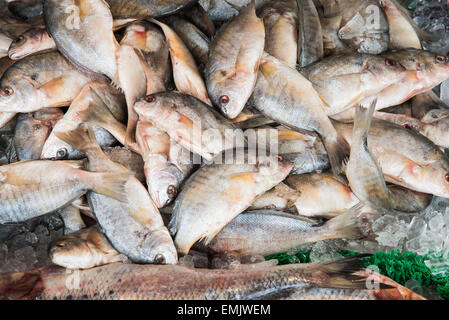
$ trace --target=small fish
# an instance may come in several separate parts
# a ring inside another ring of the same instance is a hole
[[[269,2],[260,10],[259,17],[263,20],[265,28],[265,52],[273,56],[282,61],[294,69],[297,65],[298,51],[298,8],[296,0],[280,0],[282,1]]]
[[[319,16],[313,0],[297,0],[299,10],[298,45],[298,61],[300,67],[304,67],[313,63],[319,60],[324,56],[323,39],[323,35]]]
[[[262,59],[255,89],[252,97],[255,107],[266,116],[294,130],[306,130],[312,132],[316,132],[321,138],[328,153],[329,159],[333,172],[337,175],[342,174],[341,165],[343,160],[349,152],[349,148],[342,137],[339,136],[325,112],[326,107],[319,95],[314,89],[311,82],[309,81],[296,70],[289,67],[273,57],[265,53]]]
[[[0,224],[25,221],[58,210],[78,198],[89,190],[94,190],[100,194],[104,194],[125,202],[124,186],[130,174],[121,172],[108,173],[103,171],[96,173],[80,170],[78,164],[68,164],[64,162],[40,161],[28,161],[2,166],[0,168]]]
[[[122,261],[123,257],[113,248],[104,234],[99,230],[98,226],[93,226],[68,235],[67,235],[53,242],[50,246],[49,255],[52,262],[56,265],[71,269],[87,269]]]
[[[54,51],[57,49],[54,40],[48,34],[45,27],[36,27],[27,31],[14,40],[10,46],[8,52],[8,56],[13,60],[19,60],[36,53],[40,53],[48,51]]]
[[[291,292],[291,288],[332,288],[365,289],[370,273],[362,273],[362,263],[360,259],[365,255],[323,263],[295,264],[259,269],[250,268],[233,270],[221,270],[195,269],[177,265],[173,266],[158,266],[116,263],[91,269],[83,270],[78,273],[80,286],[76,290],[66,284],[71,274],[66,272],[66,269],[53,267],[38,269],[22,273],[0,275],[0,299],[32,299],[37,300],[72,299],[76,300],[80,299],[143,300],[172,300],[176,299],[207,300],[214,299],[221,300],[250,299],[260,299],[287,292]],[[384,277],[379,285],[378,294],[391,288],[391,280],[387,281]],[[388,297],[394,299],[403,298],[402,294]],[[419,295],[409,295],[410,299]],[[388,286],[382,283],[387,282]]]
[[[169,226],[179,253],[184,255],[188,253],[193,244],[200,239],[204,239],[207,245],[219,231],[224,227],[236,216],[250,206],[255,199],[285,179],[291,170],[293,164],[273,156],[256,155],[249,151],[242,154],[243,149],[237,149],[235,154],[233,153],[233,164],[217,164],[213,163],[202,167],[198,170],[188,179],[176,200],[173,214]],[[255,162],[251,160],[252,156],[256,157]],[[199,225],[197,221],[203,221]]]
[[[265,30],[262,20],[256,16],[254,0],[249,5],[241,10],[238,16],[233,18],[218,32],[213,41],[210,48],[208,62],[206,66],[205,73],[207,90],[211,99],[216,107],[218,107],[227,118],[232,119],[236,118],[241,112],[252,93],[255,85],[260,61],[263,53],[265,38]]]
[[[14,141],[14,145],[19,161],[34,160],[40,159],[42,149],[55,124],[65,115],[60,108],[46,108],[41,111],[37,111],[33,113],[21,114],[18,115],[15,129]]]
[[[150,197],[146,189],[137,179],[134,175],[129,175],[124,188],[124,193],[127,199],[126,203],[118,201],[110,197],[94,192],[86,193],[89,205],[96,217],[101,230],[106,236],[116,250],[136,263],[176,264],[178,259],[175,247],[168,231],[164,224],[158,209]],[[92,171],[106,170],[110,172],[125,174],[130,172],[124,167],[112,161],[105,155],[96,141],[94,134],[90,126],[82,125],[73,130],[59,133],[56,136],[86,154],[88,158],[88,169]]]

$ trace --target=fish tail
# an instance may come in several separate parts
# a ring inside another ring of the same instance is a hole
[[[350,153],[350,149],[349,145],[345,139],[342,135],[337,134],[337,135],[333,137],[324,135],[323,138],[323,142],[327,151],[332,171],[336,177],[340,176],[343,172],[343,165]]]
[[[354,119],[353,138],[356,142],[363,143],[365,147],[367,144],[367,139],[373,116],[377,102],[377,99],[375,99],[370,103],[369,109],[361,105],[357,105]]]
[[[368,237],[371,233],[371,225],[370,221],[367,215],[366,217],[363,213],[364,204],[360,203],[347,210],[341,214],[331,219],[322,226],[326,228],[326,231],[333,235],[333,237],[337,238],[354,239],[354,240]]]
[[[114,199],[121,202],[127,202],[127,196],[125,186],[129,178],[133,174],[129,171],[124,172],[120,171],[121,172],[111,172],[101,173],[93,172],[89,173],[88,178],[92,187],[92,190],[96,193],[101,194]]]
[[[0,278],[0,300],[32,299],[36,297],[43,288],[41,276],[41,272],[38,270],[33,270],[31,271],[11,274],[1,275]]]

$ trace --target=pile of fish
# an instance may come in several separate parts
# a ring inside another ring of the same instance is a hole
[[[327,239],[374,239],[373,223],[385,215],[417,214],[427,207],[434,196],[449,198],[449,159],[443,152],[449,145],[449,108],[432,90],[449,78],[449,58],[423,49],[422,41],[437,41],[435,36],[419,29],[404,6],[404,1],[390,0],[107,0],[0,0],[0,227],[9,227],[48,215],[58,215],[64,223],[64,236],[52,242],[48,250],[53,266],[0,275],[0,299],[420,299],[424,298],[378,273],[362,268],[361,256],[322,263],[281,266],[257,258]],[[236,258],[243,264],[222,263]]]

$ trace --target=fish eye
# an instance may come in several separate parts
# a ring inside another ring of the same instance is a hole
[[[176,189],[176,187],[172,185],[170,185],[167,189],[167,193],[170,198],[174,198],[177,192]]]
[[[445,178],[448,183],[449,181],[449,173],[446,173]]]
[[[56,154],[57,154],[57,159],[63,159],[67,156],[68,152],[69,151],[65,148],[62,148],[58,150]]]
[[[57,242],[56,247],[62,248],[65,247],[65,243],[64,243],[60,242],[62,243],[58,243]]]
[[[447,62],[447,58],[445,56],[439,55],[441,56],[438,56],[435,58],[436,62],[440,63],[444,63]]]
[[[403,127],[407,129],[412,129],[408,124],[404,124]]]
[[[395,60],[389,59],[385,59],[385,64],[388,66],[395,66],[397,63]]]
[[[157,254],[155,257],[154,262],[156,264],[165,264],[166,262],[166,261],[165,257],[161,254]]]
[[[284,160],[282,156],[280,155],[279,155],[276,157],[279,162],[282,162]]]
[[[151,103],[156,101],[156,98],[152,96],[147,96],[145,99],[146,102]]]
[[[219,100],[220,104],[222,105],[226,105],[228,104],[230,100],[228,96],[224,95],[220,97]]]
[[[4,88],[0,91],[0,94],[3,96],[11,96],[14,92],[14,90],[12,88],[6,87]]]
[[[24,36],[22,35],[21,35],[12,42],[17,43],[18,43],[24,40]]]

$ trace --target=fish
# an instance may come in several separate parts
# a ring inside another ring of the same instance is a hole
[[[375,96],[383,90],[395,83],[397,83],[406,76],[406,68],[393,59],[380,56],[356,53],[328,57],[299,71],[310,81],[327,107],[327,115],[332,117],[350,109],[358,103],[360,103],[365,99]]]
[[[205,79],[208,93],[214,105],[229,119],[235,119],[240,113],[249,99],[254,89],[257,77],[257,73],[264,49],[265,39],[265,31],[263,21],[256,16],[254,0],[249,5],[242,9],[238,15],[230,20],[226,25],[221,28],[212,41],[209,53],[209,58],[205,70]]]
[[[314,287],[329,288],[329,287],[366,289],[366,285],[369,274],[355,275],[361,273],[362,263],[360,259],[365,255],[321,263],[295,264],[259,269],[218,270],[196,269],[178,265],[170,266],[144,265],[115,263],[95,268],[79,271],[79,288],[76,289],[66,285],[74,274],[67,273],[65,268],[57,267],[50,267],[32,270],[22,273],[0,275],[0,298],[4,300],[9,299],[38,300],[71,299],[75,300],[88,299],[131,300],[135,299],[160,300],[188,299],[193,300],[212,300],[261,299],[276,293],[280,294],[292,288]],[[380,282],[379,290],[391,289],[391,285],[384,285]]]
[[[15,63],[5,71],[0,80],[0,112],[21,113],[33,112],[44,108],[53,107],[61,107],[69,105],[78,94],[84,85],[93,80],[91,77],[79,71],[67,60],[59,53],[59,52],[55,52],[43,53],[29,56]]]
[[[333,174],[329,172],[322,172],[324,173],[294,174],[289,176],[284,182],[291,192],[295,192],[299,195],[294,203],[294,209],[289,210],[300,215],[313,218],[319,217],[329,219],[339,215],[357,205],[360,201],[357,197],[347,185],[337,180]],[[413,191],[396,185],[387,185],[388,190],[394,205],[394,209],[398,211],[411,213],[423,211],[430,203],[433,197],[432,195]],[[277,209],[286,210],[280,207]]]
[[[56,211],[75,200],[88,191],[93,189],[100,193],[105,194],[121,201],[126,201],[124,190],[124,186],[129,176],[128,172],[89,172],[80,169],[78,164],[68,164],[61,162],[36,160],[38,161],[28,161],[5,165],[0,167],[0,224],[20,222]]]
[[[261,255],[266,256],[280,252],[286,252],[301,245],[327,239],[337,239],[341,238],[350,239],[358,239],[366,237],[372,233],[368,215],[362,213],[355,209],[332,219],[321,225],[317,225],[308,219],[295,215],[273,210],[263,210],[249,211],[238,215],[217,234],[207,246],[207,250],[215,254],[228,254],[236,256],[248,256]]]
[[[44,18],[47,31],[54,40],[59,51],[69,60],[80,69],[98,76],[104,75],[112,80],[116,77],[117,69],[116,54],[120,47],[115,38],[113,32],[113,19],[107,3],[101,0],[78,1],[70,0],[46,0],[43,7],[44,13]]]
[[[242,132],[225,123],[225,121],[221,115],[217,113],[206,104],[192,96],[172,91],[174,92],[163,92],[150,95],[135,104],[134,109],[139,116],[139,120],[149,121],[160,130],[167,133],[172,139],[183,147],[190,151],[200,155],[205,159],[209,161],[219,154],[227,148],[231,148],[239,142],[244,140]],[[239,141],[234,141],[235,137]]]
[[[265,52],[273,56],[293,68],[295,68],[297,64],[298,54],[298,6],[296,0],[282,0],[280,1],[270,2],[260,9],[258,15],[263,21],[265,29]]]
[[[80,209],[72,204],[67,206],[58,210],[57,212],[63,221],[64,225],[64,234],[66,235],[71,234],[87,227],[84,221],[81,216]]]
[[[8,7],[9,11],[19,18],[26,20],[41,16],[43,13],[43,0],[21,0],[19,1],[13,1],[9,2]]]
[[[134,263],[176,264],[178,260],[175,246],[155,204],[151,199],[145,187],[131,173],[124,187],[127,203],[121,202],[95,192],[86,193],[89,205],[96,217],[101,230],[106,236],[115,249],[129,258]],[[105,170],[112,172],[124,174],[130,172],[125,167],[112,161],[105,155],[96,141],[91,126],[83,124],[70,131],[58,133],[57,137],[86,154],[88,158],[88,169],[92,171]]]
[[[50,244],[49,257],[54,264],[69,269],[88,269],[113,263],[123,261],[123,257],[112,246],[104,234],[100,230],[96,225],[70,234],[58,239]]]
[[[10,46],[13,41],[14,40],[0,30],[0,58],[2,58],[8,56],[8,50]]]
[[[351,49],[346,46],[343,41],[342,42],[338,35],[338,30],[341,28],[342,18],[341,14],[336,16],[328,17],[323,17],[320,19],[322,31],[323,39],[323,53],[324,57],[332,56],[337,55],[343,54],[351,52]]]
[[[208,58],[210,43],[209,38],[198,28],[195,25],[184,19],[176,16],[169,16],[168,19],[168,23],[176,34],[179,36],[193,56],[200,70],[202,69],[207,62]]]
[[[121,122],[125,121],[126,117],[125,108],[126,103],[122,94],[112,86],[106,82],[100,81],[92,81],[85,85],[80,91],[78,95],[73,101],[63,118],[56,124],[43,147],[41,155],[41,159],[78,159],[84,156],[82,153],[57,137],[57,132],[63,132],[74,129],[81,123],[87,121],[93,121],[96,138],[102,147],[113,145],[116,141],[116,137],[120,141],[124,143],[126,132],[126,128]]]
[[[422,49],[421,41],[415,29],[416,25],[411,18],[405,8],[402,7],[397,1],[391,0],[381,0],[380,4],[384,11],[388,20],[389,32],[389,45],[388,43],[389,50],[413,48],[418,49]]]
[[[256,198],[284,180],[291,171],[292,164],[278,157],[273,156],[257,155],[251,150],[245,152],[241,149],[237,149],[233,155],[232,164],[228,161],[224,164],[220,164],[221,155],[212,164],[203,166],[188,178],[176,200],[172,217],[169,226],[176,248],[181,255],[187,254],[194,243],[201,239],[205,241],[206,246],[213,239],[215,235],[233,219],[251,205]],[[197,221],[203,221],[199,225]]]
[[[397,185],[419,192],[430,194],[446,198],[449,197],[449,160],[445,154],[432,142],[427,138],[415,131],[396,124],[378,119],[373,119],[371,125],[368,136],[367,142],[374,158],[376,158],[384,175],[385,181]],[[343,135],[350,145],[352,142],[352,136],[353,124],[333,121],[334,126],[339,133]]]
[[[39,160],[41,155],[42,149],[55,124],[65,115],[60,108],[46,108],[41,111],[37,111],[33,113],[19,114],[17,118],[14,137],[14,147],[19,161],[34,160]]]
[[[125,167],[135,175],[135,176],[140,182],[145,183],[144,162],[141,155],[134,152],[125,147],[121,147],[117,146],[118,147],[108,147],[102,148],[107,157],[114,162],[119,164]]]
[[[302,194],[293,189],[284,183],[282,182],[276,186],[259,197],[255,200],[247,210],[251,211],[267,209],[283,211],[289,212],[294,210],[295,203]]]
[[[21,35],[12,42],[8,50],[8,55],[10,59],[15,60],[19,60],[36,53],[40,53],[50,51],[54,51],[57,49],[54,40],[49,35],[44,27],[36,27],[31,29],[30,29]]]
[[[342,24],[338,34],[341,40],[348,46],[359,53],[378,54],[388,50],[389,38],[389,25],[384,12],[381,8],[378,0],[367,0],[363,1],[357,0],[337,0],[338,9],[342,17]]]
[[[238,14],[241,8],[250,4],[252,0],[200,0],[198,3],[203,7],[212,21],[218,25],[223,22],[229,20]],[[270,0],[255,0],[255,6],[256,10],[260,10],[263,6],[270,2]]]
[[[304,67],[313,63],[319,60],[324,56],[323,39],[323,35],[319,16],[313,0],[297,0],[299,12],[298,43],[298,61],[300,67]]]
[[[191,95],[197,98],[206,104],[210,106],[212,105],[206,87],[206,85],[199,71],[195,61],[192,55],[187,47],[178,35],[167,25],[154,19],[149,20],[158,25],[163,30],[169,47],[175,85],[179,92]]]
[[[252,98],[255,107],[267,117],[294,130],[304,130],[317,133],[321,139],[328,153],[329,161],[333,171],[337,176],[342,173],[341,165],[343,160],[349,153],[349,148],[347,144],[341,136],[339,136],[325,112],[326,107],[319,95],[314,89],[312,83],[303,76],[295,69],[290,68],[277,59],[265,53],[261,62],[257,81]]]
[[[200,4],[196,3],[190,7],[184,9],[180,14],[183,17],[189,20],[209,38],[215,36],[216,31],[214,23],[211,20],[208,14]]]
[[[157,0],[159,1],[151,0],[105,0],[112,14],[115,19],[122,18],[133,18],[140,19],[170,15],[175,13],[195,3],[198,0]]]
[[[367,142],[371,122],[377,101],[375,99],[368,109],[358,105],[356,108],[356,113],[354,122],[350,157],[346,166],[346,174],[352,191],[360,201],[381,212],[390,212],[394,207],[392,199],[387,188],[382,170],[379,165],[377,160],[373,155],[371,151],[372,147]]]
[[[176,197],[182,183],[190,174],[193,168],[190,158],[190,152],[183,148],[179,153],[181,157],[182,167],[179,167],[172,163],[170,158],[172,149],[175,147],[176,142],[172,141],[169,135],[160,130],[149,122],[139,121],[137,127],[137,140],[145,163],[144,170],[149,193],[151,197],[159,209],[170,204]]]

